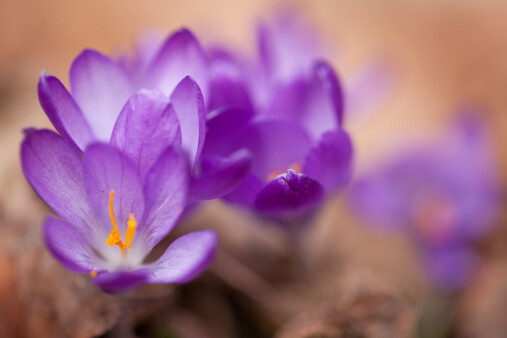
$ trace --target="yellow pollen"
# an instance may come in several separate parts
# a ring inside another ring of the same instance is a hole
[[[125,249],[131,249],[134,237],[137,224],[133,214],[129,214],[129,219],[127,222],[128,228],[127,226],[125,237],[125,243],[120,236],[120,230],[116,219],[114,213],[113,203],[114,195],[114,191],[111,191],[110,194],[109,205],[109,209],[110,217],[113,228],[109,236],[106,240],[106,244],[112,247],[117,244],[120,248],[123,256],[125,256]]]
[[[94,270],[93,270],[89,273],[91,277],[91,278],[95,278],[97,274],[98,273]]]
[[[283,170],[276,170],[269,175],[268,176],[268,182],[272,180],[276,177],[285,172],[287,172]],[[296,163],[294,163],[288,168],[298,172],[296,173],[301,173],[302,171],[302,169],[300,165]]]

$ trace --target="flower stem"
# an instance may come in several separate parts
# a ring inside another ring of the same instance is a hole
[[[257,274],[251,270],[223,249],[219,248],[216,255],[216,263],[211,267],[210,271],[216,276],[233,288],[242,293],[251,299],[267,313],[274,322],[274,324],[279,325],[292,315],[289,304],[288,305],[287,300],[282,298],[279,292]]]

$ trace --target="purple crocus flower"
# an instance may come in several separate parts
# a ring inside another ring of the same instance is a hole
[[[130,135],[137,135],[138,148],[131,147],[126,153],[130,156],[139,156],[136,152],[142,151],[144,156],[155,158],[168,146],[178,143],[188,155],[192,172],[189,200],[193,202],[222,196],[238,186],[248,171],[250,164],[247,152],[237,152],[225,158],[214,157],[210,159],[202,158],[201,153],[205,139],[206,121],[206,106],[209,77],[209,60],[196,38],[185,28],[171,35],[159,48],[151,45],[138,52],[136,62],[126,62],[124,57],[119,63],[96,51],[86,49],[74,60],[70,69],[70,79],[71,95],[57,77],[41,74],[38,88],[40,103],[56,130],[81,153],[92,142],[101,141],[117,145],[124,140],[124,136],[116,132],[117,128],[129,130]],[[132,110],[149,110],[149,113],[131,116]],[[141,138],[150,136],[150,144],[143,143]],[[172,134],[165,133],[165,129],[171,129]],[[174,129],[171,125],[179,125],[179,130]],[[141,171],[146,171],[146,166]]]
[[[433,144],[411,149],[392,162],[382,165],[366,175],[355,184],[351,192],[351,202],[358,217],[368,224],[378,229],[401,231],[410,235],[421,250],[421,255],[430,277],[437,286],[456,288],[463,286],[470,277],[479,260],[472,246],[491,229],[497,206],[497,195],[492,151],[487,132],[477,117],[467,113],[459,118],[454,127],[443,137]]]
[[[57,134],[48,130],[27,130],[21,149],[22,168],[27,179],[38,194],[61,218],[48,217],[44,224],[44,239],[50,251],[67,269],[79,273],[91,273],[94,283],[107,292],[116,293],[139,286],[144,283],[185,283],[200,274],[210,263],[217,245],[217,235],[212,231],[197,231],[183,236],[174,241],[160,258],[153,262],[144,262],[146,257],[157,243],[171,231],[186,205],[188,192],[189,166],[185,155],[173,148],[165,148],[157,158],[152,159],[150,151],[138,153],[137,162],[117,147],[102,143],[92,143],[79,155],[74,147]],[[131,125],[127,123],[121,137],[128,138],[123,144],[127,147],[135,143],[135,139],[128,140]]]
[[[251,63],[240,56],[216,47],[211,53],[211,70],[206,141],[202,153],[208,156],[225,157],[245,147],[252,155],[252,167],[244,182],[225,198],[230,202],[241,204],[284,225],[305,223],[327,195],[341,190],[350,179],[352,152],[351,140],[343,128],[343,103],[342,90],[335,72],[327,62],[314,58],[312,46],[306,44],[306,36],[286,33],[292,29],[282,24],[283,29],[272,32],[265,27],[259,30],[259,59]],[[296,41],[298,36],[303,36],[302,41]]]
[[[269,103],[273,93],[277,94],[280,85],[289,84],[299,77],[303,76],[316,60],[323,58],[327,59],[333,55],[320,40],[315,28],[310,24],[297,11],[285,9],[276,13],[272,20],[262,22],[257,26],[259,55],[262,62],[255,67],[251,76],[254,89],[255,102]],[[386,100],[395,83],[395,70],[387,59],[377,57],[361,66],[358,71],[352,73],[350,79],[346,77],[344,85],[346,117],[355,121],[359,118],[364,118],[377,111],[379,106]]]

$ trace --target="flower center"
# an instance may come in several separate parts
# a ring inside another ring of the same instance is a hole
[[[267,180],[268,182],[272,180],[276,177],[286,172],[288,170],[276,170],[274,171],[268,175]],[[301,174],[302,170],[301,166],[297,163],[294,163],[288,167],[296,172]]]
[[[444,193],[434,191],[425,193],[416,203],[413,210],[413,218],[417,232],[425,242],[432,244],[438,244],[445,243],[453,234],[456,229],[456,223],[458,218],[456,205],[452,198]]]
[[[127,226],[125,237],[125,243],[120,236],[120,230],[116,219],[114,213],[113,204],[114,194],[114,190],[111,190],[110,193],[109,206],[109,210],[111,221],[113,228],[109,236],[106,240],[106,244],[112,247],[117,244],[120,248],[123,256],[125,256],[125,249],[131,249],[134,237],[137,224],[133,214],[129,214],[129,219],[127,222],[128,228]]]

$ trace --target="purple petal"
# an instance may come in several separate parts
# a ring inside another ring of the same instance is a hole
[[[317,40],[317,36],[309,25],[304,22],[295,13],[289,12],[285,12],[277,14],[271,28],[265,25],[258,25],[258,42],[262,61],[267,71],[271,73],[274,79],[279,80],[287,80],[298,76],[301,72],[308,68],[315,57],[322,54]]]
[[[206,111],[201,90],[195,81],[189,77],[185,77],[176,87],[170,98],[179,120],[182,138],[182,147],[188,153],[192,167],[198,161],[201,154],[205,136],[206,124]]]
[[[352,143],[347,133],[339,129],[339,130],[328,132],[324,134],[317,145],[310,150],[306,159],[303,172],[320,182],[327,192],[335,192],[342,188],[350,181],[352,168]]]
[[[192,181],[189,197],[190,202],[195,201],[206,200],[221,197],[229,193],[238,187],[249,172],[251,165],[251,156],[249,152],[245,150],[241,150],[226,158],[216,157],[203,157],[201,172],[198,177]]]
[[[500,209],[501,191],[499,181],[497,150],[491,132],[481,117],[481,111],[476,111],[475,107],[466,107],[455,119],[452,129],[446,134],[450,137],[445,140],[451,149],[452,153],[447,152],[443,154],[447,159],[450,173],[455,181],[461,182],[458,192],[463,220],[467,219],[464,232],[468,238],[480,238],[490,231],[495,224]]]
[[[337,77],[333,70],[329,65],[322,61],[314,62],[313,67],[309,76],[302,76],[291,81],[278,84],[273,89],[272,99],[267,109],[266,113],[272,116],[279,116],[296,122],[307,131],[314,141],[318,141],[324,132],[337,129],[341,126],[343,118],[343,101],[342,90]]]
[[[45,220],[44,227],[44,240],[49,250],[56,259],[66,268],[77,273],[86,273],[97,269],[97,257],[87,242],[86,238],[71,224],[53,217],[49,217]]]
[[[45,112],[57,131],[69,142],[81,150],[85,148],[88,143],[95,139],[90,127],[73,98],[61,82],[55,76],[48,76],[42,73],[38,85],[38,94],[40,103]]]
[[[35,130],[28,132],[21,146],[21,160],[24,173],[28,181],[43,200],[64,220],[77,226],[84,234],[95,214],[89,205],[84,181],[82,164],[79,157],[72,146],[66,142],[57,134],[48,130]]]
[[[208,120],[206,124],[206,141],[204,144],[203,154],[208,155],[226,157],[238,149],[238,142],[243,136],[246,128],[252,116],[252,112],[247,110],[241,109],[231,108],[229,109],[215,111],[212,116],[208,116]]]
[[[208,110],[211,111],[216,109],[233,108],[243,109],[247,111],[252,111],[253,108],[248,89],[244,80],[245,78],[239,66],[230,61],[224,60],[215,60],[212,64],[211,70],[210,93],[208,105]]]
[[[268,120],[260,120],[252,124],[245,133],[243,141],[241,145],[251,151],[253,156],[252,173],[262,180],[268,181],[270,177],[291,168],[301,168],[306,154],[309,150],[311,146],[311,141],[303,129],[293,123],[279,119],[270,119]]]
[[[216,45],[207,46],[206,50],[209,56],[210,61],[211,63],[217,61],[223,61],[234,64],[239,64],[239,62],[241,58],[235,53],[230,50],[225,46],[218,44],[214,44]]]
[[[253,207],[256,199],[259,192],[264,186],[264,182],[252,174],[248,173],[241,184],[234,190],[230,193],[225,196],[224,199],[231,203],[239,204],[248,207]]]
[[[126,51],[122,51],[118,54],[117,61],[125,70],[133,81],[136,88],[141,88],[143,83],[145,74],[148,66],[162,45],[165,39],[165,35],[161,31],[148,29],[141,32],[141,34],[136,38],[133,54]]]
[[[191,32],[186,29],[183,29],[171,35],[163,45],[151,64],[148,68],[145,87],[160,89],[165,95],[170,95],[178,84],[184,77],[189,76],[195,79],[202,91],[205,98],[207,97],[208,75],[208,59],[203,49],[200,44]]]
[[[146,211],[143,224],[140,225],[138,229],[143,235],[149,247],[151,247],[157,243],[170,232],[175,225],[185,207],[187,199],[189,180],[189,168],[186,156],[181,152],[168,148],[164,152],[150,170],[146,176],[144,187],[144,193],[146,200]]]
[[[173,108],[168,99],[161,93],[157,91],[142,90],[130,98],[117,119],[111,138],[111,144],[125,152],[134,162],[143,178],[149,169],[168,146],[181,144],[181,135],[177,116]]]
[[[280,217],[290,217],[303,215],[314,210],[323,198],[324,192],[322,186],[316,181],[304,174],[298,174],[293,170],[289,170],[285,173],[278,176],[268,183],[259,193],[255,202],[256,209],[269,216]]]
[[[350,203],[355,212],[365,224],[383,230],[404,230],[411,221],[410,216],[411,211],[410,206],[412,202],[412,198],[410,193],[405,192],[398,187],[389,175],[385,177],[379,175],[365,178],[358,180],[352,187],[349,196]]]
[[[283,117],[292,121],[299,122],[299,118],[304,110],[305,110],[307,98],[311,92],[311,87],[312,83],[309,83],[307,79],[303,77],[300,77],[288,82],[275,83],[272,88],[271,99],[269,106],[263,111],[271,116]]]
[[[208,230],[203,230],[190,233],[179,238],[171,244],[159,260],[156,261],[148,281],[150,283],[175,283],[179,284],[188,282],[195,278],[207,268],[213,259],[218,243],[218,236],[214,231]]]
[[[84,50],[73,62],[70,71],[70,82],[73,95],[76,101],[82,110],[86,118],[97,138],[103,141],[109,141],[115,122],[123,106],[134,91],[134,87],[130,79],[122,67],[106,56],[98,52],[90,50]]]
[[[104,272],[99,272],[95,278],[93,278],[94,283],[104,291],[108,293],[119,293],[127,291],[135,288],[140,286],[146,282],[151,272],[151,270],[147,268],[132,271]]]
[[[480,265],[480,257],[470,249],[458,248],[440,251],[423,253],[423,261],[426,268],[432,281],[436,286],[449,290],[454,290],[462,288],[467,284],[474,275]]]
[[[109,210],[110,192],[115,191],[113,203],[114,211],[121,233],[125,232],[130,213],[131,213],[139,224],[144,213],[144,206],[145,206],[141,182],[139,174],[133,162],[123,153],[119,150],[107,144],[96,143],[88,147],[83,156],[84,174],[88,196],[90,202],[103,222],[103,226],[108,229],[112,229]]]
[[[298,119],[300,124],[307,130],[314,140],[320,139],[321,135],[327,131],[334,130],[338,128],[343,122],[343,96],[341,86],[333,69],[326,62],[320,61],[314,64],[313,71],[313,77],[309,86],[304,107]]]

